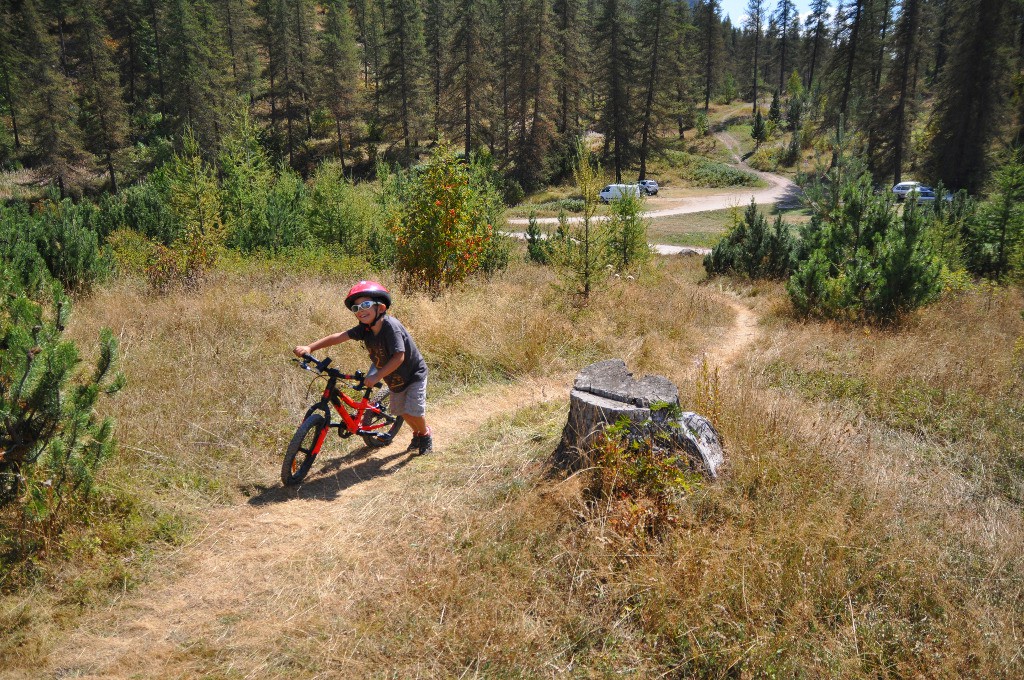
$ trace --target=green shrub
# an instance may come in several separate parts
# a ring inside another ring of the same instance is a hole
[[[102,330],[99,358],[90,376],[78,376],[79,356],[74,343],[61,338],[70,310],[70,302],[56,285],[52,305],[46,308],[8,287],[0,293],[0,473],[0,508],[7,509],[0,517],[13,523],[0,530],[0,553],[23,558],[45,549],[67,525],[83,519],[82,509],[92,493],[96,471],[114,451],[113,424],[109,419],[99,420],[94,408],[101,394],[113,394],[123,386],[123,377],[115,371],[117,344],[109,330]]]
[[[810,188],[809,197],[814,209],[811,222],[802,230],[798,266],[786,286],[794,306],[802,314],[840,319],[861,320],[877,323],[896,321],[904,314],[933,299],[940,291],[941,264],[928,247],[924,214],[914,203],[907,204],[901,215],[888,194],[880,196],[872,192],[870,174],[855,172],[840,182],[841,172],[848,170],[840,165],[830,175],[830,184]]]
[[[168,182],[164,170],[159,169],[145,181],[126,189],[119,194],[121,206],[115,213],[120,215],[120,219],[113,221],[105,230],[108,235],[116,229],[131,229],[161,244],[170,245],[182,235],[182,225],[170,207]],[[111,209],[112,200],[107,209]]]
[[[367,237],[380,221],[380,209],[370,192],[355,186],[346,179],[339,163],[329,162],[320,165],[313,178],[308,200],[308,218],[312,235],[322,243],[335,244],[348,253],[367,253]]]
[[[748,160],[748,164],[755,169],[764,172],[774,172],[778,167],[779,162],[778,155],[778,149],[772,146],[760,146]]]
[[[552,245],[548,236],[541,230],[537,221],[535,212],[531,212],[526,233],[528,259],[539,264],[546,264],[550,261]]]
[[[271,252],[277,252],[283,249],[303,246],[308,243],[310,235],[308,223],[308,203],[306,186],[298,174],[284,167],[270,189],[266,204],[266,230],[261,239],[259,234],[253,234],[249,241],[249,250],[259,249]]]
[[[27,207],[24,203],[11,206],[0,205],[0,265],[3,269],[3,277],[0,281],[8,282],[15,290],[39,291],[48,278],[49,271],[37,249],[35,241],[36,219],[30,215]]]
[[[59,202],[45,202],[37,215],[30,214],[25,206],[0,207],[0,259],[6,263],[7,272],[20,290],[39,290],[49,277],[60,281],[67,289],[77,292],[87,291],[91,285],[109,272],[110,266],[100,249],[95,223],[98,210],[93,204],[85,202],[77,205],[66,199]]]
[[[722,163],[716,162],[699,155],[668,149],[664,154],[671,168],[678,169],[682,178],[694,185],[708,187],[751,186],[763,186],[763,181],[755,175]]]
[[[51,275],[70,291],[79,292],[88,290],[92,284],[107,274],[110,269],[109,262],[103,257],[99,245],[99,238],[94,224],[98,211],[94,204],[87,202],[76,204],[66,199],[57,204],[49,204],[41,213],[36,234],[36,247],[46,264]]]
[[[993,181],[993,190],[990,196],[968,220],[964,234],[964,250],[965,264],[974,274],[1000,280],[1021,270],[1024,265],[1024,150],[1016,149],[997,172]]]
[[[763,213],[759,212],[755,201],[751,200],[742,220],[724,237],[704,259],[704,266],[709,275],[737,273],[753,278],[784,279],[792,273],[795,242],[781,216],[777,216],[774,226],[770,229]]]

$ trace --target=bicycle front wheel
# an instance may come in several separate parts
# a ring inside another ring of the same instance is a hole
[[[327,432],[328,426],[327,420],[322,412],[314,411],[302,423],[296,431],[287,448],[281,471],[281,482],[286,486],[296,485],[303,481],[321,448]]]
[[[366,446],[372,448],[379,448],[389,445],[402,426],[404,420],[399,415],[389,427],[382,427],[369,434],[361,435]],[[373,400],[373,404],[385,414],[389,412],[391,392],[387,387],[382,387]],[[366,428],[386,421],[385,416],[366,410],[363,416],[362,427]]]

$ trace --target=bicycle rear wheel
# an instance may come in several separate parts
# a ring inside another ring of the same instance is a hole
[[[380,448],[391,444],[394,436],[398,433],[404,421],[402,417],[397,417],[390,427],[377,429],[371,434],[361,435],[366,446],[372,448]],[[372,403],[387,415],[390,405],[390,390],[386,387],[382,387],[375,396]],[[383,415],[367,411],[363,415],[362,427],[366,428],[383,422],[387,419]]]
[[[306,418],[298,428],[292,438],[287,448],[281,471],[281,482],[286,486],[296,485],[303,481],[323,444],[328,424],[322,412],[316,410]]]

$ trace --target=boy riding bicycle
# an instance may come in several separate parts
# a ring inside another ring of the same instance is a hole
[[[350,289],[345,299],[345,306],[355,314],[358,325],[348,330],[328,335],[306,346],[296,346],[293,351],[298,357],[350,340],[363,340],[373,365],[364,380],[365,385],[373,385],[381,381],[387,384],[391,392],[391,412],[404,418],[413,430],[413,437],[407,451],[420,456],[432,451],[432,432],[425,419],[428,367],[405,327],[395,318],[386,313],[392,302],[391,296],[384,286],[374,281],[361,281]]]

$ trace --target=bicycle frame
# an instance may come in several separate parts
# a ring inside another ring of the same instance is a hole
[[[365,387],[362,399],[357,402],[349,396],[338,389],[333,378],[328,384],[318,405],[323,405],[325,412],[327,403],[331,405],[341,418],[342,422],[328,422],[328,428],[345,428],[349,434],[367,434],[391,425],[395,420],[395,416],[383,412],[368,400],[372,387]],[[364,428],[361,424],[367,411],[371,413],[383,416],[384,420],[378,423]]]
[[[395,416],[380,409],[371,402],[369,398],[374,386],[364,385],[362,381],[365,376],[360,372],[351,375],[342,373],[327,366],[329,359],[319,362],[310,357],[301,362],[302,367],[321,375],[327,375],[328,381],[319,402],[310,408],[307,413],[320,409],[327,416],[328,426],[321,435],[321,440],[318,444],[317,451],[329,428],[338,428],[342,436],[371,434],[375,431],[391,426],[396,420]],[[352,388],[362,390],[363,396],[358,402],[340,390],[338,384],[339,380],[354,380],[359,381]],[[362,423],[367,412],[381,416],[382,422],[364,427]],[[341,418],[341,422],[331,422],[329,404]],[[310,363],[316,366],[316,371],[308,367]]]

